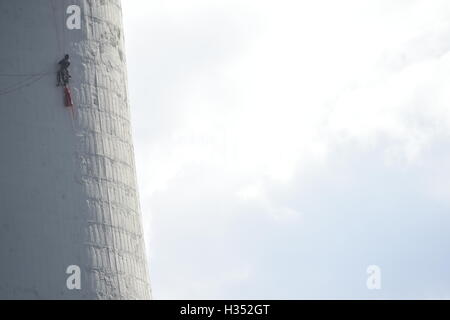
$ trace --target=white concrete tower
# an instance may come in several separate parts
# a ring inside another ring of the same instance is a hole
[[[149,299],[150,292],[137,188],[127,92],[127,79],[122,26],[121,5],[119,0],[0,0],[0,277],[0,299]],[[74,105],[73,113],[64,104],[62,87],[56,87],[57,63],[66,53],[70,55],[71,89]]]

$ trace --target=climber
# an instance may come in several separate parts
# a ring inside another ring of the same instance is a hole
[[[57,82],[58,80],[57,86],[64,85],[62,86],[66,86],[68,84],[71,77],[69,73],[68,68],[70,65],[70,61],[69,56],[67,53],[64,58],[58,63],[60,67],[59,72],[58,70]]]

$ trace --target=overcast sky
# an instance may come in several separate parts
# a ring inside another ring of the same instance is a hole
[[[296,1],[236,0],[124,0],[123,6],[137,170],[150,266],[153,295],[155,299],[202,299],[399,298],[450,298],[450,3],[446,0],[341,0]],[[381,267],[382,290],[368,290],[366,269],[370,264]]]

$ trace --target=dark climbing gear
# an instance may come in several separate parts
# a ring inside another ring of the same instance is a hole
[[[57,86],[67,86],[69,82],[71,77],[69,73],[68,68],[70,65],[70,59],[68,54],[66,54],[64,58],[58,63],[60,67],[60,68],[57,75]]]

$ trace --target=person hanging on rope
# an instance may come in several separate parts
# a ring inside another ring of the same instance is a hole
[[[57,82],[57,86],[67,86],[71,77],[69,73],[68,67],[70,66],[70,59],[68,54],[66,54],[64,58],[58,63],[60,68],[58,72],[57,78],[58,84]]]

